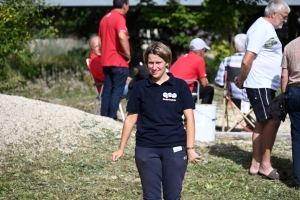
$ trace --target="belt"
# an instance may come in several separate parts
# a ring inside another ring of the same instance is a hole
[[[294,83],[292,84],[289,85],[295,87],[300,87],[300,83]]]

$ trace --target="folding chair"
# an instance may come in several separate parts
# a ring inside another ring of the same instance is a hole
[[[227,121],[227,132],[229,132],[233,130],[236,126],[241,125],[246,131],[251,132],[252,132],[254,127],[255,121],[250,114],[254,111],[253,110],[252,108],[247,109],[246,113],[243,113],[239,107],[232,101],[233,97],[235,99],[237,99],[242,101],[246,99],[242,97],[245,92],[244,96],[247,96],[246,95],[245,91],[241,90],[234,91],[232,88],[235,87],[234,82],[234,78],[240,75],[240,68],[232,67],[227,66],[226,69],[224,76],[224,83],[223,104],[223,111],[222,128],[222,132],[224,132],[225,128],[225,121]],[[228,105],[228,104],[229,102],[235,121],[233,127],[229,127]],[[238,95],[234,95],[237,97],[235,97],[231,94],[234,92],[239,92],[242,94]],[[247,127],[247,125],[242,124],[243,120],[245,123],[253,127]],[[237,117],[237,113],[238,115],[240,117]]]
[[[104,86],[104,82],[95,82],[94,78],[90,71],[89,70],[93,83],[93,84],[95,88],[97,95],[96,100],[97,98],[97,100],[95,108],[95,115],[97,115],[100,111],[101,102],[102,94]],[[125,117],[121,103],[120,101],[119,106],[119,108],[122,118],[123,123],[125,121]],[[89,66],[89,58],[87,58],[86,61],[87,66]],[[102,86],[100,90],[99,92],[97,86]]]
[[[197,79],[193,80],[184,80],[188,83],[193,82],[191,83],[196,83],[197,87],[196,90],[196,92],[192,92],[192,96],[197,98],[197,104],[200,104],[200,84],[199,80],[195,80]]]

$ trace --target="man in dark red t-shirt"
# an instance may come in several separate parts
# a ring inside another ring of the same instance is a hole
[[[171,66],[170,71],[175,77],[180,78],[184,80],[199,80],[200,84],[200,99],[202,99],[202,104],[211,104],[213,99],[214,93],[214,87],[207,85],[208,83],[206,71],[206,67],[204,57],[205,52],[210,49],[203,40],[199,38],[195,38],[190,42],[189,49],[190,50],[188,54],[183,55],[177,59],[177,61]],[[188,82],[191,92],[196,91],[195,84],[192,82]]]
[[[119,104],[126,81],[129,74],[129,63],[131,59],[130,53],[130,49],[128,37],[128,31],[126,25],[125,15],[129,9],[129,0],[113,0],[113,5],[114,9],[103,17],[100,22],[99,27],[98,34],[101,39],[102,47],[101,47],[103,71],[105,75],[105,80],[102,98],[101,111],[101,116],[106,116],[117,120],[117,112]]]

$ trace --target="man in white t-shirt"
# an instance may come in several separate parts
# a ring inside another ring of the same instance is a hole
[[[274,29],[282,28],[283,24],[287,22],[288,15],[290,11],[289,7],[283,0],[273,0],[275,1],[270,1],[265,10],[264,16],[257,19],[248,30],[247,33],[246,52],[242,62],[240,76],[235,78],[235,84],[240,88],[246,88],[247,94],[254,111],[257,120],[253,134],[252,140],[253,147],[252,160],[249,172],[250,175],[254,175],[258,174],[266,178],[274,180],[282,180],[287,178],[286,174],[279,170],[272,167],[271,160],[271,153],[280,123],[280,120],[273,119],[266,111],[269,104],[275,96],[275,93],[279,86],[281,73],[282,47],[281,43]]]

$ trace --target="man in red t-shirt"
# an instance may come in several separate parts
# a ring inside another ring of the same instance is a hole
[[[105,80],[102,98],[101,111],[101,115],[109,117],[117,120],[117,112],[119,104],[126,81],[129,74],[129,63],[131,59],[130,53],[130,49],[128,37],[128,31],[126,25],[125,15],[129,9],[129,0],[113,0],[113,5],[114,9],[112,10],[101,19],[99,26],[98,34],[101,39],[102,47],[101,47],[103,71],[105,75]]]
[[[205,52],[211,49],[207,45],[203,40],[199,38],[195,38],[190,42],[189,49],[189,53],[182,56],[178,58],[176,62],[171,66],[170,71],[175,77],[180,78],[184,80],[199,80],[200,84],[200,99],[202,99],[202,104],[211,104],[213,99],[214,93],[214,87],[207,85],[208,83],[206,71],[206,67],[204,57]],[[188,82],[191,92],[195,92],[196,90],[195,84],[192,82]]]
[[[99,37],[97,36],[95,36],[91,38],[89,44],[91,52],[90,54],[89,63],[89,70],[91,73],[93,77],[95,82],[104,82],[104,74],[102,69],[101,58],[101,42]],[[101,86],[97,86],[98,92],[100,92],[101,88]]]

